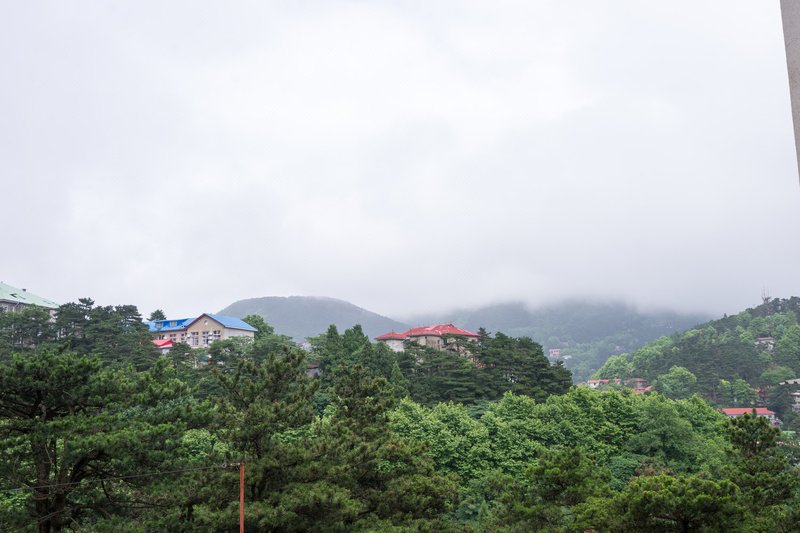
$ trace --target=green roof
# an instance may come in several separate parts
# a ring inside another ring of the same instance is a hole
[[[33,294],[23,289],[19,289],[4,283],[0,281],[0,301],[4,301],[26,305],[35,305],[53,309],[57,308],[59,304],[41,297]]]

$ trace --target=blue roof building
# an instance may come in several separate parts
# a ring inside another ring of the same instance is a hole
[[[188,344],[193,348],[201,348],[206,347],[216,340],[222,340],[235,337],[253,338],[257,329],[238,318],[217,314],[205,313],[195,318],[188,318],[151,321],[146,323],[155,340],[170,340],[174,342],[183,342]]]
[[[195,318],[181,318],[183,319],[164,320],[150,321],[145,323],[148,325],[150,332],[171,331],[180,331],[185,329]]]

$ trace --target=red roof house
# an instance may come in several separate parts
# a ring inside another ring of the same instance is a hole
[[[409,330],[404,334],[408,337],[418,337],[431,336],[442,337],[450,335],[474,338],[479,338],[479,335],[470,331],[456,327],[452,324],[440,324],[438,325],[417,327]]]
[[[158,348],[161,353],[164,354],[168,353],[173,346],[173,341],[168,339],[156,339],[152,340],[153,344]]]
[[[383,342],[390,346],[394,351],[403,351],[405,341],[413,341],[422,346],[426,346],[440,350],[451,349],[461,352],[464,348],[459,348],[458,343],[453,341],[457,339],[462,339],[475,342],[480,336],[476,333],[463,329],[457,327],[452,324],[440,324],[436,325],[416,327],[402,333],[390,332],[374,338],[378,341]]]
[[[402,333],[390,332],[374,338],[379,341],[398,340],[404,341],[408,336]]]
[[[777,427],[781,425],[781,420],[776,417],[776,413],[768,409],[760,407],[755,408],[753,407],[746,407],[742,408],[723,408],[719,410],[729,418],[736,418],[748,414],[754,414],[759,417],[767,418],[772,426]]]

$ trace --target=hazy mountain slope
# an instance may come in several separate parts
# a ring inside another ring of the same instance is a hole
[[[359,323],[370,338],[391,331],[403,331],[413,326],[441,323],[451,323],[473,330],[483,327],[491,332],[502,332],[515,337],[527,336],[544,345],[545,349],[558,348],[577,381],[585,380],[602,365],[610,355],[634,350],[659,337],[688,329],[696,324],[706,321],[709,317],[697,314],[681,314],[667,311],[657,312],[642,312],[622,303],[605,303],[572,301],[531,310],[522,303],[512,302],[459,310],[448,313],[420,315],[401,322],[369,311],[344,301],[331,298],[294,296],[296,297],[268,297],[239,300],[219,312],[241,318],[249,314],[259,314],[279,332],[299,340],[325,332],[330,324],[336,324],[340,331]]]
[[[800,376],[800,298],[793,297],[789,299],[773,299],[766,303],[731,316],[701,324],[686,331],[651,343],[637,350],[609,359],[596,375],[600,377],[632,375],[656,381],[669,372],[673,366],[686,368],[697,380],[692,390],[733,405],[754,394],[752,389],[772,386],[783,380]],[[735,394],[731,395],[727,383],[734,383]]]
[[[281,334],[288,335],[299,341],[307,337],[323,334],[331,324],[335,324],[340,332],[357,324],[361,325],[365,333],[371,338],[390,331],[405,331],[410,326],[364,309],[345,301],[331,298],[291,296],[293,297],[267,297],[247,299],[238,301],[221,310],[220,314],[233,316],[241,318],[250,314],[260,315]]]
[[[687,329],[708,319],[708,315],[696,314],[682,314],[670,311],[643,312],[620,302],[590,302],[568,301],[562,303],[534,309],[530,309],[518,302],[491,305],[469,310],[460,310],[444,314],[419,316],[408,319],[410,323],[452,322],[459,326],[474,330],[482,326],[491,332],[501,331],[512,336],[527,336],[544,345],[545,349],[558,348],[577,381],[584,380],[602,365],[610,355],[636,349],[657,338]]]

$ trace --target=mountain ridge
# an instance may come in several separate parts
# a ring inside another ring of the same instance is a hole
[[[373,312],[346,301],[324,296],[267,296],[239,300],[222,309],[219,313],[241,318],[250,314],[260,315],[280,334],[288,335],[298,341],[324,333],[332,323],[341,331],[360,324],[365,334],[372,338],[383,333],[394,330],[403,331],[410,327],[406,324]]]

